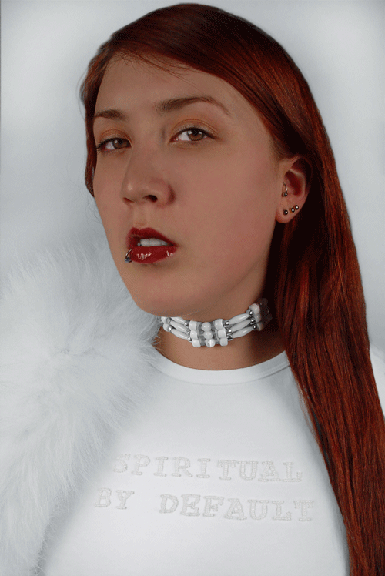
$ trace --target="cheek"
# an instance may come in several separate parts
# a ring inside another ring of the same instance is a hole
[[[234,154],[216,163],[208,163],[202,167],[196,166],[195,170],[191,172],[189,180],[192,191],[189,209],[190,219],[185,221],[199,223],[200,228],[205,230],[207,240],[214,244],[246,240],[250,241],[254,237],[257,242],[266,235],[270,238],[275,225],[276,201],[276,171],[271,160],[266,154],[253,155],[245,153]]]
[[[111,249],[114,249],[114,244],[118,242],[117,232],[124,229],[124,216],[119,195],[117,191],[113,189],[111,180],[104,178],[102,178],[95,173],[95,176],[93,186],[95,202],[99,212],[106,235],[110,244]]]
[[[116,170],[112,170],[110,166],[101,160],[97,161],[95,168],[93,182],[93,187],[95,198],[97,198],[101,201],[108,196],[110,196],[116,190],[117,180]]]

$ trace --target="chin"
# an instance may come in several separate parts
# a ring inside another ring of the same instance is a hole
[[[159,299],[153,300],[146,299],[141,297],[137,298],[132,295],[133,299],[139,308],[144,311],[155,316],[178,316],[187,317],[186,308],[182,306],[176,306],[175,303],[171,302],[167,299]]]
[[[124,270],[120,270],[122,279],[136,304],[143,311],[156,316],[179,316],[187,320],[192,319],[203,321],[209,310],[215,309],[218,303],[218,296],[209,298],[207,294],[222,294],[214,284],[211,290],[207,286],[207,282],[197,281],[193,275],[186,276],[182,274],[155,274],[156,270],[150,269],[141,271],[141,274],[133,276]]]
[[[194,302],[184,294],[179,297],[175,292],[167,291],[167,293],[160,290],[142,291],[132,290],[131,287],[127,286],[132,298],[140,309],[155,316],[180,316],[187,319],[190,316],[194,314],[194,310],[199,310],[199,306],[194,306]]]

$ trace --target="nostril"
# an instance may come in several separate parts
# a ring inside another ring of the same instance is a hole
[[[148,199],[153,203],[155,203],[157,201],[157,197],[154,195],[148,195]]]

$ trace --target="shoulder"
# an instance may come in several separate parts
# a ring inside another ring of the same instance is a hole
[[[89,419],[109,411],[118,401],[134,396],[138,388],[132,374],[142,373],[153,350],[151,344],[157,325],[156,319],[138,308],[132,300],[114,265],[105,238],[86,244],[76,241],[30,259],[11,273],[0,298],[0,396],[0,431],[9,433],[17,429],[40,430],[50,421],[54,427],[60,419],[64,429],[77,411],[79,425],[84,423],[86,414]]]
[[[140,357],[145,356],[146,349],[149,353],[157,322],[154,317],[139,310],[132,300],[115,267],[105,240],[101,239],[91,243],[76,241],[42,254],[19,265],[11,274],[2,291],[0,302],[1,361],[0,366],[3,396],[25,401],[29,397],[30,401],[39,399],[39,407],[43,397],[60,405],[64,397],[75,396],[78,402],[83,396],[94,397],[108,388],[112,391],[111,374],[126,373],[129,366],[136,366]],[[77,386],[69,386],[76,378]]]
[[[371,348],[371,358],[374,376],[376,381],[378,392],[383,409],[385,412],[385,352],[373,346]]]
[[[132,300],[113,263],[106,241],[101,241],[90,246],[74,242],[53,252],[45,253],[12,273],[0,301],[0,434],[4,445],[7,440],[10,455],[14,453],[16,445],[28,455],[33,447],[40,451],[49,436],[68,453],[72,451],[72,437],[60,431],[72,430],[78,436],[91,439],[97,436],[95,428],[103,430],[115,425],[121,412],[145,392],[142,384],[147,374],[148,357],[154,352],[151,343],[157,324],[154,317],[139,310]],[[21,437],[29,442],[20,442]]]

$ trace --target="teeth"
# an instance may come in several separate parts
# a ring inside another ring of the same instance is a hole
[[[140,246],[167,246],[170,245],[166,242],[160,239],[156,238],[144,238],[139,240],[137,245]]]

